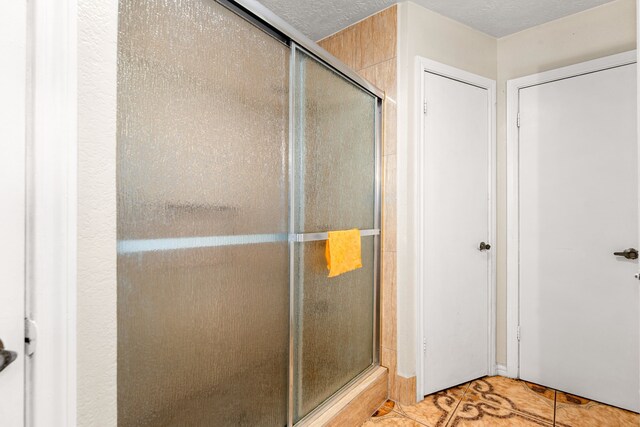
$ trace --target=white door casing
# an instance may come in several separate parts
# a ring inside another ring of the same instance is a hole
[[[595,400],[637,411],[640,407],[638,388],[638,282],[634,277],[638,262],[614,256],[612,252],[638,246],[638,216],[635,66],[634,52],[585,63],[510,82],[509,186],[508,267],[508,370],[511,375]],[[516,129],[511,123],[515,117]]]
[[[16,427],[24,425],[24,320],[25,298],[25,178],[26,56],[26,2],[5,2],[0,19],[0,52],[4,62],[0,70],[0,129],[3,133],[0,137],[0,199],[2,203],[0,214],[0,336],[6,349],[17,352],[17,359],[0,373],[0,424]]]
[[[636,112],[637,128],[638,147],[640,147],[640,92],[638,88],[638,82],[640,82],[640,69],[636,66]],[[640,12],[639,1],[636,0],[636,22],[640,22]],[[640,45],[640,26],[637,26],[636,46]],[[639,213],[640,211],[640,172],[638,178],[638,191]],[[636,64],[638,63],[638,58],[640,57],[640,53],[637,49],[632,55],[636,57]],[[638,231],[638,240],[640,243],[640,216],[638,219],[639,224]],[[638,149],[638,155],[637,159],[640,168],[640,149]],[[639,381],[637,393],[640,398],[640,381]],[[638,324],[640,328],[640,310],[638,313]],[[640,306],[640,293],[638,296],[638,306]],[[638,366],[640,366],[640,353],[638,356]],[[638,271],[636,278],[640,278],[640,271]]]
[[[417,398],[422,401],[422,396],[475,378],[494,373],[495,354],[495,212],[493,199],[495,184],[495,82],[433,61],[418,59],[421,95],[417,168],[417,263],[418,303]],[[493,247],[487,251],[478,250],[482,241]]]

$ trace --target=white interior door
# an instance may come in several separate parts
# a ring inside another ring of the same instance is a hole
[[[425,395],[489,374],[490,284],[490,261],[494,249],[479,249],[482,243],[491,246],[491,151],[492,143],[491,126],[492,112],[490,90],[428,72],[424,76],[425,97],[427,105],[424,121],[424,157],[422,167],[422,185],[424,202],[422,267],[423,271],[423,329],[425,338],[423,391]]]
[[[521,89],[519,96],[521,123],[519,131],[520,215],[520,378],[598,401],[636,411],[640,410],[639,391],[639,344],[638,307],[640,283],[633,276],[638,271],[637,261],[613,254],[629,248],[638,248],[638,179],[636,125],[636,65],[632,64]]]
[[[0,54],[3,64],[0,68],[0,199],[0,304],[0,339],[4,344],[5,349],[15,352],[17,356],[13,362],[0,371],[0,425],[15,427],[24,426],[24,364],[25,234],[25,124],[26,2],[21,1],[13,2],[3,2],[0,18]],[[5,365],[9,355],[0,351],[0,368]]]

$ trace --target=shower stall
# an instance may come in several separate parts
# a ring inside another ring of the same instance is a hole
[[[378,365],[378,316],[379,308],[381,128],[382,94],[253,0],[119,0],[117,185],[118,193],[118,423],[122,426],[291,426],[316,415]],[[328,230],[361,229],[362,268],[335,278],[328,278],[324,253]]]

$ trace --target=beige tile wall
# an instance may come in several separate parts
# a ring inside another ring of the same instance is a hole
[[[397,235],[396,192],[396,176],[397,106],[396,102],[397,90],[397,6],[392,6],[341,31],[318,42],[320,46],[335,56],[376,86],[385,91],[384,112],[384,142],[383,147],[384,161],[382,252],[381,315],[381,364],[389,369],[389,395],[391,399],[412,403],[415,399],[415,379],[407,379],[397,376],[397,334],[396,297],[397,293],[396,248]],[[409,389],[413,383],[413,391]]]

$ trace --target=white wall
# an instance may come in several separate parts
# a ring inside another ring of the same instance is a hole
[[[413,184],[414,170],[412,162],[414,158],[416,104],[414,74],[416,56],[424,57],[492,79],[497,77],[496,57],[497,53],[497,43],[496,39],[422,7],[411,2],[403,2],[398,5],[398,163],[398,240],[397,244],[398,266],[398,330],[398,374],[404,377],[415,376],[416,286],[413,279],[413,270],[415,266],[414,251],[413,196]]]
[[[410,2],[402,2],[398,7],[398,275],[398,374],[407,378],[415,375],[416,284],[413,279],[414,259],[413,179],[414,175],[412,161],[416,142],[414,128],[417,109],[414,84],[415,56],[421,56],[489,78],[497,80],[497,241],[495,247],[497,251],[497,364],[506,364],[506,98],[506,80],[633,49],[636,45],[635,0],[617,0],[611,3],[529,29],[498,40]]]
[[[108,427],[117,425],[116,353],[117,349],[116,298],[117,285],[116,274],[116,144],[117,14],[118,2],[79,1],[78,6],[78,209],[77,310],[77,425],[84,427],[93,426]]]

